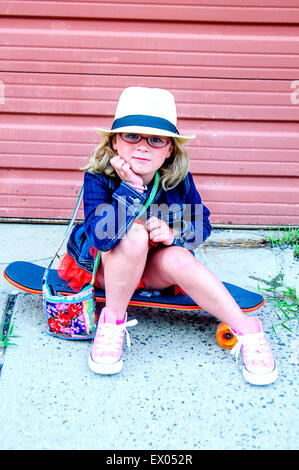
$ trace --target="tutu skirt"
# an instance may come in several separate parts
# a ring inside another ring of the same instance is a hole
[[[92,279],[92,274],[85,270],[81,268],[77,265],[75,260],[67,253],[65,253],[57,269],[60,278],[67,282],[67,284],[74,292],[78,292],[82,289],[85,284],[89,284]],[[95,287],[99,287],[98,283],[96,277],[94,282]]]

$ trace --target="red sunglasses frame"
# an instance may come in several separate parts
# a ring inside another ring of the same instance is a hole
[[[133,133],[126,132],[128,133],[119,133],[121,139],[127,143],[131,144],[135,144],[139,143],[144,139],[145,139],[149,146],[153,148],[164,148],[171,143],[171,138],[169,137],[154,135],[147,136],[147,137],[141,134],[135,133],[131,132]],[[150,139],[155,137],[161,139],[166,140],[166,141],[165,145],[161,146],[152,145],[149,140]],[[140,138],[141,139],[136,142],[131,142],[127,140],[122,136],[128,134],[139,136]]]

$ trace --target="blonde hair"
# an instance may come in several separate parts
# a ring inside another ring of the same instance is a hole
[[[161,179],[159,179],[164,190],[174,189],[180,182],[184,180],[188,173],[189,169],[189,157],[183,145],[175,138],[172,139],[173,149],[169,158],[166,159],[159,171]],[[88,170],[97,173],[103,174],[110,177],[117,177],[118,175],[110,163],[110,159],[117,154],[116,153],[112,146],[112,139],[115,133],[111,133],[104,137],[100,145],[96,147],[93,153],[91,154],[89,163],[81,170]]]

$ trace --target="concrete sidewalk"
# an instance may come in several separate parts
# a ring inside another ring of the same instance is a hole
[[[129,307],[129,317],[138,319],[138,325],[130,331],[132,343],[131,351],[124,349],[124,369],[120,374],[113,376],[97,376],[89,370],[87,360],[91,346],[91,342],[67,341],[49,337],[45,332],[41,297],[19,292],[0,276],[1,324],[4,319],[7,301],[12,298],[15,302],[11,319],[14,325],[17,346],[10,346],[4,351],[0,380],[0,420],[1,426],[0,449],[86,449],[121,450],[272,449],[298,449],[298,329],[293,322],[293,334],[281,327],[277,329],[279,337],[274,336],[271,326],[277,319],[273,306],[268,303],[258,312],[278,363],[280,374],[278,380],[270,386],[256,387],[246,383],[230,352],[219,348],[215,339],[217,321],[206,312],[187,312]],[[248,276],[253,275],[270,281],[280,272],[284,272],[286,284],[298,288],[298,262],[293,259],[292,249],[218,247],[219,240],[233,241],[237,239],[263,240],[263,231],[217,230],[213,234],[214,245],[201,248],[196,256],[224,281],[235,283],[246,288],[257,289],[257,282]],[[8,263],[17,260],[29,260],[45,266],[55,251],[65,229],[63,225],[0,224],[1,260],[1,274]]]

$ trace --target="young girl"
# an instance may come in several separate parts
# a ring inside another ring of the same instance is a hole
[[[84,180],[84,223],[74,227],[68,243],[68,250],[59,269],[60,276],[75,289],[80,289],[86,282],[90,282],[96,251],[101,250],[101,262],[97,272],[96,283],[106,291],[106,304],[101,313],[89,360],[90,370],[100,374],[111,374],[119,372],[123,368],[122,349],[126,328],[137,323],[136,321],[127,322],[127,306],[136,288],[161,289],[174,285],[179,287],[203,308],[228,325],[237,336],[243,356],[243,377],[251,383],[260,385],[271,383],[277,378],[278,372],[269,345],[264,337],[261,324],[257,317],[246,317],[219,279],[195,258],[193,250],[209,236],[211,229],[208,210],[202,203],[189,171],[189,161],[183,144],[196,136],[181,136],[176,127],[176,107],[173,95],[168,90],[140,87],[131,87],[124,90],[120,98],[111,130],[96,129],[105,138],[92,156]],[[159,186],[153,201],[142,218],[138,218],[140,209],[150,194],[157,176],[160,176]]]

